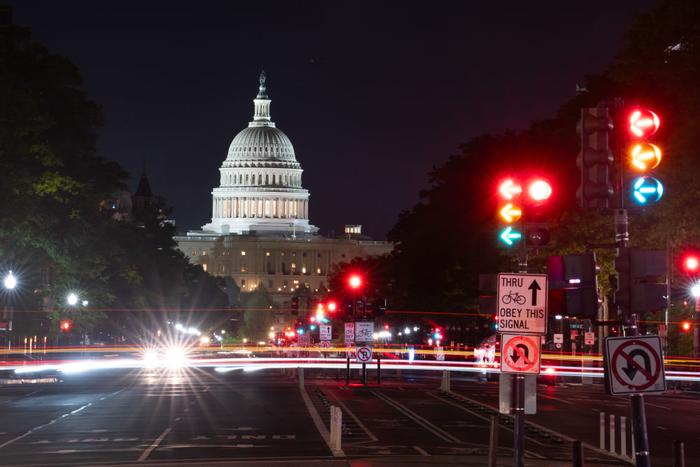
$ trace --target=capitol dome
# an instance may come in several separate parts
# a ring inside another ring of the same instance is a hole
[[[234,233],[243,234],[256,232],[309,233],[317,232],[317,228],[309,224],[308,215],[309,192],[302,187],[301,178],[303,170],[297,161],[293,146],[286,134],[276,127],[270,116],[270,100],[266,92],[266,77],[263,71],[260,76],[259,92],[254,101],[254,116],[248,127],[239,132],[231,142],[227,156],[220,169],[220,186],[213,189],[213,209],[212,222],[202,227],[203,230],[224,234]]]

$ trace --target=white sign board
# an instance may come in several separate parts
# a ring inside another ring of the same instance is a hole
[[[593,332],[585,332],[584,335],[584,344],[587,345],[594,345],[595,341],[595,333]]]
[[[319,326],[319,332],[320,340],[323,341],[328,341],[332,340],[332,332],[331,325],[322,324],[320,325]]]
[[[355,339],[355,330],[354,323],[350,322],[346,322],[345,324],[344,322],[344,341],[346,344],[350,343],[354,343]]]
[[[355,351],[357,362],[362,363],[367,363],[371,361],[372,357],[372,348],[369,346],[358,346]]]
[[[609,392],[614,395],[646,393],[660,393],[666,390],[662,349],[660,337],[655,335],[648,335],[644,336],[614,337],[605,339],[605,372]]]
[[[435,359],[439,361],[443,361],[445,360],[445,356],[444,349],[442,346],[437,346],[435,349]]]
[[[498,274],[497,288],[498,312],[498,325],[500,333],[524,334],[547,334],[547,275],[533,274],[503,274]]]
[[[355,341],[362,343],[372,342],[374,333],[374,322],[368,321],[363,322],[355,322]]]
[[[540,374],[541,348],[541,342],[540,338],[536,336],[502,334],[501,351],[501,372],[506,373],[525,373]]]
[[[562,344],[563,342],[563,334],[561,333],[557,333],[553,334],[553,342],[556,344]]]

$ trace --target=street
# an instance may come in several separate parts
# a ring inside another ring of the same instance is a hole
[[[330,372],[308,375],[302,392],[291,371],[271,370],[252,372],[234,372],[223,375],[190,367],[182,373],[130,371],[104,371],[75,376],[60,384],[5,387],[0,390],[0,454],[4,465],[68,465],[168,461],[260,460],[321,462],[333,465],[365,458],[372,465],[408,458],[416,465],[441,464],[484,465],[488,453],[490,412],[461,399],[459,394],[492,405],[497,394],[496,384],[462,380],[453,383],[454,396],[440,392],[434,379],[391,379],[366,387],[354,383],[347,387]],[[571,387],[546,388],[539,386],[539,413],[526,419],[597,446],[597,404],[605,404],[608,410],[623,414],[626,410],[622,399],[607,400],[596,389]],[[647,406],[655,465],[669,465],[666,458],[676,429],[689,430],[699,408],[697,399],[675,418],[679,405],[690,397],[654,398]],[[571,443],[564,438],[529,429],[526,438],[526,466],[571,465]],[[329,406],[340,406],[343,412],[342,454],[334,458],[320,431],[329,430]],[[512,430],[502,419],[499,435],[498,465],[512,465]],[[626,465],[623,461],[586,448],[587,465]],[[688,443],[689,466],[697,460],[698,451]],[[675,424],[668,421],[673,413]]]

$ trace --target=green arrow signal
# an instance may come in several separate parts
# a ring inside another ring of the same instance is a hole
[[[522,237],[521,233],[513,230],[512,227],[508,226],[503,230],[499,236],[502,242],[508,246],[512,246],[515,242],[520,240]]]

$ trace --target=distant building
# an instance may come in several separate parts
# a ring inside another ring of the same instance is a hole
[[[175,237],[180,249],[194,262],[215,276],[231,277],[243,294],[262,286],[271,293],[274,303],[279,307],[289,306],[291,295],[298,289],[305,286],[313,293],[322,293],[328,286],[328,276],[333,264],[348,262],[354,258],[390,253],[394,247],[388,242],[371,240],[361,235],[361,225],[346,226],[346,234],[341,238],[322,237],[309,220],[309,191],[302,186],[302,168],[297,160],[291,141],[270,119],[270,100],[266,91],[264,71],[260,77],[259,91],[254,101],[254,116],[249,125],[235,136],[220,170],[220,186],[213,189],[212,220],[199,230]]]

